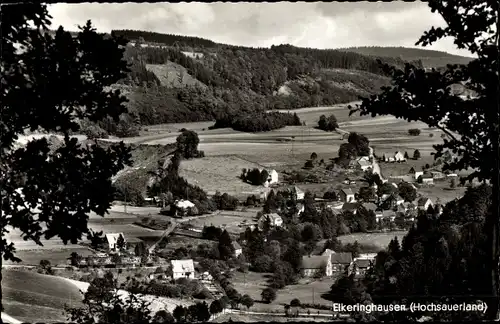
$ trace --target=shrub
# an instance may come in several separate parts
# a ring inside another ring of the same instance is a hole
[[[408,134],[412,136],[416,136],[420,135],[421,131],[420,129],[409,129],[408,132]]]

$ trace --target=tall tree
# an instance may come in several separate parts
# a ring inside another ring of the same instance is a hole
[[[120,115],[126,111],[124,104],[126,100],[118,91],[104,89],[124,78],[128,69],[123,57],[125,41],[114,36],[106,37],[95,32],[89,20],[75,38],[60,27],[53,36],[46,33],[51,21],[45,5],[34,3],[2,6],[1,28],[2,32],[1,79],[0,163],[1,231],[0,251],[2,259],[20,261],[15,256],[15,245],[7,239],[6,234],[13,228],[20,230],[24,239],[41,244],[41,238],[60,237],[64,243],[75,243],[90,231],[87,227],[88,213],[92,211],[102,216],[107,212],[113,199],[113,192],[111,178],[126,165],[130,165],[130,151],[121,143],[104,148],[96,144],[86,146],[78,144],[77,140],[70,137],[70,133],[79,131],[79,120],[86,119],[96,122],[109,117],[117,121]],[[26,146],[16,149],[14,143],[26,129],[57,133],[64,135],[63,145],[56,149],[51,149],[46,138],[31,140]]]
[[[500,65],[499,61],[500,17],[498,1],[489,0],[479,1],[458,0],[451,2],[432,0],[427,3],[432,11],[439,13],[447,24],[445,28],[432,28],[421,37],[417,44],[427,46],[444,37],[452,37],[457,48],[466,49],[477,57],[466,65],[449,65],[441,71],[426,71],[407,63],[403,70],[385,65],[384,70],[393,77],[393,86],[384,88],[382,93],[363,100],[360,106],[352,109],[351,113],[358,111],[363,115],[391,115],[411,121],[419,121],[443,131],[446,135],[442,144],[435,145],[436,152],[435,157],[439,158],[445,151],[452,151],[456,156],[450,161],[444,163],[443,170],[460,170],[472,167],[475,171],[462,180],[490,180],[495,193],[494,197],[498,197],[499,131],[498,125],[499,117],[498,102]],[[488,301],[487,319],[498,318],[499,304],[499,222],[496,211],[498,207],[495,199],[487,218],[488,239],[490,244],[488,269],[491,269],[491,297]],[[472,91],[475,95],[464,98],[451,92],[451,85],[461,84],[465,89]]]
[[[227,230],[224,230],[219,238],[218,247],[219,252],[221,259],[226,260],[227,260],[233,256],[235,251],[232,242],[231,238]]]
[[[198,150],[199,138],[197,133],[193,131],[189,130],[184,130],[177,138],[176,142],[177,144],[177,149],[183,158],[189,159],[193,158],[198,157],[199,152]]]

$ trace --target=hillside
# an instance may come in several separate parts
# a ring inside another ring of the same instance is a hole
[[[449,54],[445,52],[425,49],[400,47],[353,47],[351,48],[347,48],[341,49],[342,51],[358,53],[364,55],[382,57],[398,57],[406,61],[421,61],[425,68],[436,68],[445,66],[448,64],[466,64],[472,60],[473,58]]]
[[[3,294],[2,299],[5,313],[20,321],[33,323],[38,322],[65,322],[67,319],[63,313],[65,305],[71,305],[72,307],[81,306],[82,295],[79,291],[77,287],[60,278],[36,273],[18,270],[3,269],[2,273],[3,275],[2,284]]]
[[[130,44],[125,48],[124,57],[130,63],[131,71],[117,86],[125,89],[128,100],[128,114],[123,115],[118,124],[110,120],[99,123],[97,131],[91,124],[93,132],[116,135],[120,137],[137,136],[141,126],[158,124],[241,119],[254,119],[265,111],[275,109],[291,110],[314,106],[329,106],[358,100],[360,96],[368,96],[379,91],[381,87],[389,85],[390,81],[381,70],[377,60],[399,67],[409,60],[422,67],[421,59],[427,51],[404,54],[403,49],[396,54],[402,58],[388,55],[392,50],[381,51],[377,54],[367,51],[367,55],[353,51],[337,50],[323,50],[283,45],[260,48],[245,47],[220,44],[202,38],[126,30],[116,30],[111,33],[128,39]],[[437,60],[444,57],[431,52]]]

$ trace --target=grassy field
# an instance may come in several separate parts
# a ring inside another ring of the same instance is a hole
[[[249,224],[255,222],[255,217],[259,209],[249,209],[246,211],[221,211],[216,214],[209,216],[196,219],[188,222],[188,224],[195,228],[201,229],[205,226],[209,226],[224,227],[231,233],[238,233],[243,232],[245,228],[244,224]]]
[[[15,255],[23,261],[20,263],[9,261],[3,261],[7,264],[35,265],[39,265],[41,260],[47,260],[51,262],[52,266],[60,265],[65,266],[68,259],[72,252],[75,252],[84,257],[95,254],[94,252],[84,247],[78,247],[80,248],[56,249],[58,248],[47,249],[43,249],[23,250],[17,251]]]
[[[322,298],[321,295],[327,293],[334,282],[333,279],[326,278],[316,281],[312,281],[302,279],[298,284],[289,286],[277,291],[277,299],[270,304],[257,303],[253,307],[255,311],[259,310],[282,309],[284,304],[289,304],[292,299],[297,298],[303,303],[314,303],[327,305],[331,305],[331,302]],[[242,294],[247,294],[255,300],[260,302],[262,290],[266,288],[269,274],[251,272],[245,273],[235,272],[232,276],[231,281],[236,290]]]
[[[81,306],[82,296],[77,287],[59,278],[26,271],[10,270],[3,269],[3,277],[2,284],[3,294],[2,299],[5,312],[11,316],[23,322],[64,322],[68,319],[63,313],[65,304],[74,307]]]
[[[195,159],[182,161],[179,172],[181,176],[185,178],[190,183],[194,185],[199,185],[202,189],[206,190],[208,194],[213,194],[217,191],[221,191],[221,193],[227,193],[231,195],[236,195],[244,193],[247,195],[254,194],[258,194],[262,186],[254,186],[244,182],[239,178],[243,168],[249,169],[258,168],[262,168],[262,166],[255,163],[249,162],[235,156],[213,156],[199,159]]]
[[[219,323],[223,323],[227,322],[231,319],[234,322],[249,322],[247,323],[260,322],[311,322],[313,318],[293,318],[282,316],[265,315],[243,314],[223,314],[211,322]],[[314,322],[329,322],[332,320],[328,318],[318,317],[320,318],[314,318]]]
[[[344,244],[351,243],[357,241],[361,244],[371,244],[379,247],[383,249],[387,248],[388,244],[394,237],[398,237],[399,242],[401,242],[403,237],[408,232],[402,231],[393,231],[395,232],[381,233],[357,233],[346,235],[341,236],[337,238]]]

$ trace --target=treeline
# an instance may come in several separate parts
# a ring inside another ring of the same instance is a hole
[[[303,124],[296,113],[292,114],[288,113],[272,112],[270,113],[262,112],[260,113],[248,113],[240,116],[232,117],[227,115],[219,117],[211,128],[215,129],[218,128],[225,128],[229,127],[235,130],[245,132],[260,132],[269,131],[287,126],[299,126]]]
[[[142,40],[145,42],[155,43],[159,43],[171,46],[176,45],[182,46],[201,47],[214,47],[218,44],[210,40],[202,38],[189,36],[185,36],[144,31],[132,30],[112,30],[111,33],[117,36],[123,37],[131,41],[137,41]]]

